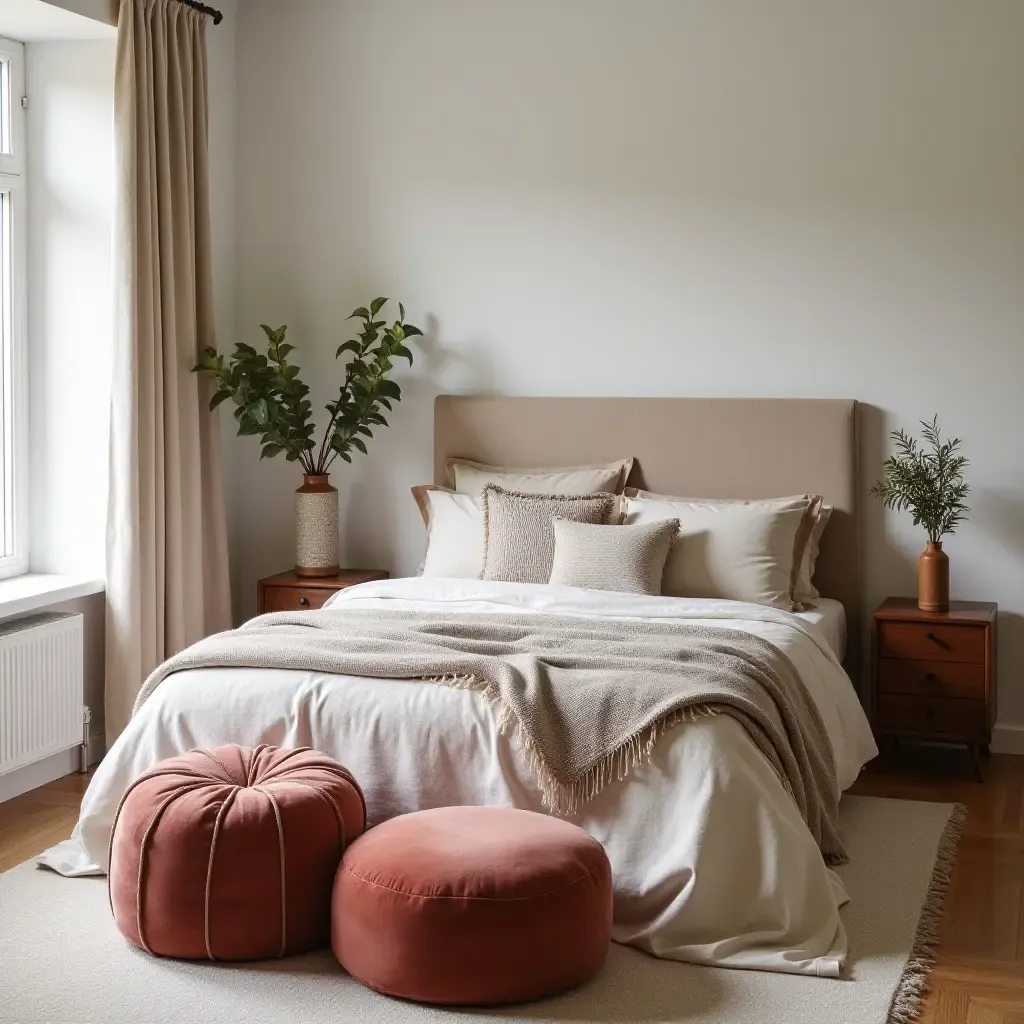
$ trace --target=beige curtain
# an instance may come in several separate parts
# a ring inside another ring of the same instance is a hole
[[[202,347],[214,344],[207,113],[206,16],[172,0],[121,0],[115,90],[118,195],[115,242],[116,334],[111,426],[110,494],[107,546],[107,597],[106,734],[109,745],[129,721],[134,698],[145,677],[167,657],[208,634],[231,626],[227,546],[217,421],[208,408],[209,384],[190,372]]]

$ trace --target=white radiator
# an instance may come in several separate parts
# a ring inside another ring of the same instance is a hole
[[[82,614],[64,615],[48,613],[0,624],[0,776],[31,763],[83,744],[84,681],[83,648],[84,622]]]

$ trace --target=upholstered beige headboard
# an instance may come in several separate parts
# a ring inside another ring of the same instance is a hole
[[[857,497],[856,402],[849,400],[657,398],[573,398],[477,396],[439,396],[435,406],[435,483],[445,483],[445,460],[454,455],[492,464],[528,467],[583,464],[633,456],[639,461],[628,484],[663,493],[696,497],[757,498],[810,492],[822,494],[836,507],[821,546],[815,582],[822,595],[840,600],[846,606],[848,625],[847,666],[856,682],[860,651],[861,601],[861,560]]]

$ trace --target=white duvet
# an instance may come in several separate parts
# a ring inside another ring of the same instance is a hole
[[[839,908],[847,898],[838,877],[827,868],[795,805],[765,759],[735,719],[723,715],[678,726],[656,746],[652,760],[587,804],[574,820],[603,843],[612,864],[615,889],[614,938],[662,957],[732,967],[839,976],[848,950]],[[315,747],[344,762],[364,788],[371,825],[402,813],[446,804],[498,804],[542,811],[541,796],[512,737],[502,736],[482,695],[423,682],[379,680],[286,670],[203,669],[174,674],[160,686],[109,751],[89,786],[72,839],[40,856],[40,862],[66,875],[104,874],[112,819],[121,795],[130,782],[160,760],[189,750],[232,743]],[[549,586],[419,578],[366,584],[338,594],[332,603],[354,608],[401,608],[475,615],[510,611],[694,622],[757,633],[788,654],[820,711],[833,746],[840,785],[845,790],[877,750],[853,687],[820,632],[798,617],[775,609],[732,602],[634,596]]]

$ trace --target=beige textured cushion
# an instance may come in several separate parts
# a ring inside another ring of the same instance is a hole
[[[420,574],[427,577],[479,579],[483,563],[483,505],[471,496],[428,485],[412,487],[413,494],[427,527],[427,548]]]
[[[553,519],[560,518],[584,523],[607,524],[618,519],[618,500],[614,494],[584,494],[578,495],[532,494],[510,491],[492,484],[483,489],[484,529],[484,555],[482,579],[529,583],[546,583],[550,580],[554,550]]]
[[[765,499],[740,499],[696,498],[665,495],[629,487],[626,492],[627,496],[662,500],[704,504],[729,504],[762,505],[774,507],[788,507],[797,502],[809,502],[806,515],[797,536],[796,545],[798,560],[793,588],[793,601],[798,610],[814,607],[820,596],[812,583],[820,539],[834,506],[825,503],[821,495],[807,494]]]
[[[446,464],[449,484],[457,491],[479,497],[484,487],[492,483],[511,491],[533,494],[564,494],[571,495],[601,493],[621,494],[633,464],[632,458],[599,465],[529,469],[490,466],[452,457]]]
[[[802,553],[797,551],[797,540],[810,502],[804,499],[776,506],[770,504],[710,503],[626,497],[626,524],[632,524],[679,518],[681,539],[668,557],[662,584],[663,593],[675,596],[719,598],[763,604],[790,610],[794,609],[793,588]]]
[[[556,518],[553,523],[555,546],[550,583],[589,589],[656,595],[661,593],[662,578],[666,560],[679,532],[679,520],[671,519],[660,522],[631,525],[611,526],[587,524]]]

